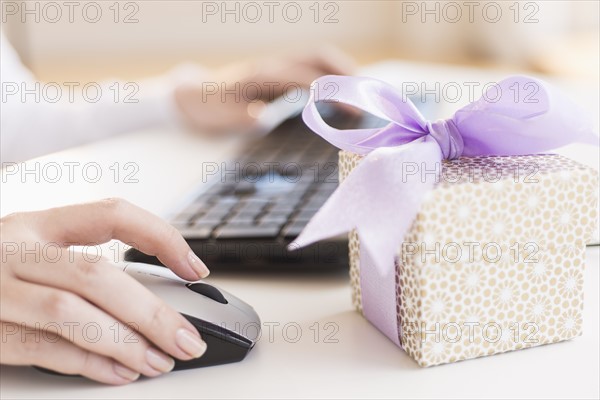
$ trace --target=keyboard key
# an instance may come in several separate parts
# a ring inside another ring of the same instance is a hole
[[[194,225],[194,226],[179,229],[179,231],[185,239],[206,239],[210,238],[213,227],[206,225]]]
[[[206,224],[212,224],[212,225],[220,223],[230,212],[226,207],[221,209],[212,209],[205,214],[201,215],[196,218],[194,222]]]
[[[313,217],[311,216],[315,214],[321,208],[320,206],[312,205],[304,205],[304,206],[300,208],[301,212],[306,212],[305,214],[307,218]]]
[[[278,197],[274,199],[274,203],[285,204],[297,205],[299,203],[306,197],[306,191],[297,192],[293,191],[295,192],[290,192]]]
[[[335,190],[318,190],[310,197],[313,198],[318,198],[325,199],[329,198],[334,191]]]
[[[328,181],[323,182],[319,185],[318,190],[320,192],[332,192],[336,190],[338,186],[339,185],[337,181],[333,180],[326,180]]]
[[[218,239],[233,238],[273,238],[277,236],[280,230],[280,226],[276,225],[225,225],[218,230],[216,236]]]
[[[297,191],[302,191],[304,192],[312,185],[312,181],[310,180],[298,180],[298,181],[294,183],[294,190]]]
[[[189,224],[193,221],[194,214],[185,212],[178,215],[170,220],[170,223],[174,225],[179,225],[184,226]]]
[[[273,216],[277,217],[282,216],[287,218],[288,217],[292,214],[294,210],[293,208],[281,209],[274,208],[270,208],[265,214],[265,216]]]
[[[224,215],[229,213],[235,205],[236,204],[226,204],[216,203],[206,214]]]
[[[215,207],[210,210],[205,214],[204,213],[204,217],[212,216],[217,217],[222,217],[230,213],[231,207],[229,206],[224,206],[220,207]]]
[[[289,221],[287,220],[281,222],[271,221],[260,221],[257,226],[261,227],[265,226],[272,227],[278,227],[279,229]]]
[[[213,217],[200,217],[194,221],[193,224],[200,224],[214,226],[219,225],[223,223],[224,219],[223,217],[219,218]]]
[[[178,230],[186,229],[192,225],[192,223],[184,222],[183,223],[174,221],[170,221],[170,224]]]
[[[238,214],[233,216],[232,218],[227,221],[227,224],[253,224],[256,218],[256,215],[253,215],[248,213],[244,213],[242,214]]]
[[[257,213],[261,211],[268,204],[268,200],[247,200],[241,202],[240,201],[241,205],[238,211],[241,212],[255,212]]]
[[[285,192],[280,198],[283,200],[287,200],[287,202],[290,202],[297,201],[305,196],[306,192],[307,192],[307,188],[300,188],[294,187],[293,190]]]
[[[294,220],[301,221],[307,221],[311,219],[314,214],[316,214],[317,210],[313,209],[302,209],[299,214],[294,217]]]
[[[207,198],[201,201],[199,200],[195,200],[194,203],[190,204],[187,209],[187,210],[192,211],[195,213],[204,212],[208,211],[218,200],[218,197],[210,197],[212,198]]]
[[[223,196],[216,199],[214,206],[222,208],[230,208],[234,206],[240,202],[239,198],[235,196]]]
[[[269,210],[269,212],[274,213],[285,213],[288,215],[295,210],[295,205],[287,203],[280,203],[278,202],[273,205]]]
[[[245,211],[243,210],[236,213],[235,212],[235,216],[239,215],[242,218],[250,219],[254,219],[262,212],[260,211],[253,210],[251,211]]]
[[[244,180],[242,180],[236,187],[234,191],[234,194],[238,196],[246,195],[250,195],[256,192],[256,188],[254,184],[254,183]]]
[[[275,214],[264,214],[259,220],[260,223],[277,224],[280,226],[287,222],[289,220],[288,219],[287,215]]]
[[[227,166],[226,167],[222,172],[222,176],[221,181],[222,183],[231,184],[237,184],[240,180],[239,168],[239,164],[235,164]]]
[[[327,199],[327,197],[311,197],[309,201],[308,202],[304,204],[302,208],[311,209],[318,209],[324,204]]]
[[[302,231],[306,225],[306,223],[304,222],[293,222],[284,228],[282,232],[285,238],[294,238],[298,236]]]

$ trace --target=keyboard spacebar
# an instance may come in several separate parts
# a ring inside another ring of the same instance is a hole
[[[226,225],[218,230],[216,237],[219,238],[269,238],[276,237],[280,230],[280,225]]]

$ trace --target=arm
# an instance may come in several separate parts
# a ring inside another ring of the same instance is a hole
[[[86,90],[82,89],[86,83],[67,83],[71,86],[59,86],[53,83],[38,82],[22,63],[14,50],[2,34],[1,52],[2,108],[0,116],[1,128],[1,162],[18,162],[45,154],[127,132],[154,126],[177,125],[181,120],[174,98],[174,89],[184,79],[202,80],[204,72],[200,68],[180,67],[161,77],[131,83],[115,81],[89,84]]]

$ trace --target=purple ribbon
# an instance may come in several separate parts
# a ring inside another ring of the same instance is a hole
[[[360,238],[361,250],[361,264],[360,273],[363,313],[369,320],[398,345],[400,333],[396,315],[395,270],[394,259],[400,249],[400,245],[416,216],[425,194],[433,188],[439,177],[430,172],[439,170],[442,159],[454,159],[463,156],[506,155],[523,155],[543,152],[576,142],[598,145],[598,137],[594,132],[591,120],[562,94],[541,80],[524,76],[512,76],[489,88],[480,99],[458,110],[452,118],[435,122],[426,121],[411,101],[389,84],[370,78],[339,76],[324,76],[314,82],[310,98],[303,112],[304,121],[312,130],[340,149],[365,156],[312,219],[289,248],[297,248],[356,229]],[[383,128],[339,130],[327,125],[321,117],[316,107],[317,101],[333,101],[348,104],[389,122]],[[403,168],[409,164],[418,168],[421,173],[403,174]],[[333,95],[316,89],[328,88],[336,90]]]

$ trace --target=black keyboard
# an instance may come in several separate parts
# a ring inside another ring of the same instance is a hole
[[[213,270],[226,269],[315,269],[348,268],[348,254],[347,241],[345,237],[320,242],[302,249],[288,251],[287,246],[301,231],[338,185],[338,149],[331,145],[309,130],[298,116],[285,121],[267,135],[250,143],[237,160],[225,164],[217,173],[218,180],[176,215],[171,222],[182,234],[192,248]],[[341,113],[332,113],[326,121],[331,125],[340,128],[356,127],[359,122],[358,118]],[[157,263],[157,259],[131,248],[126,254],[126,260]]]

